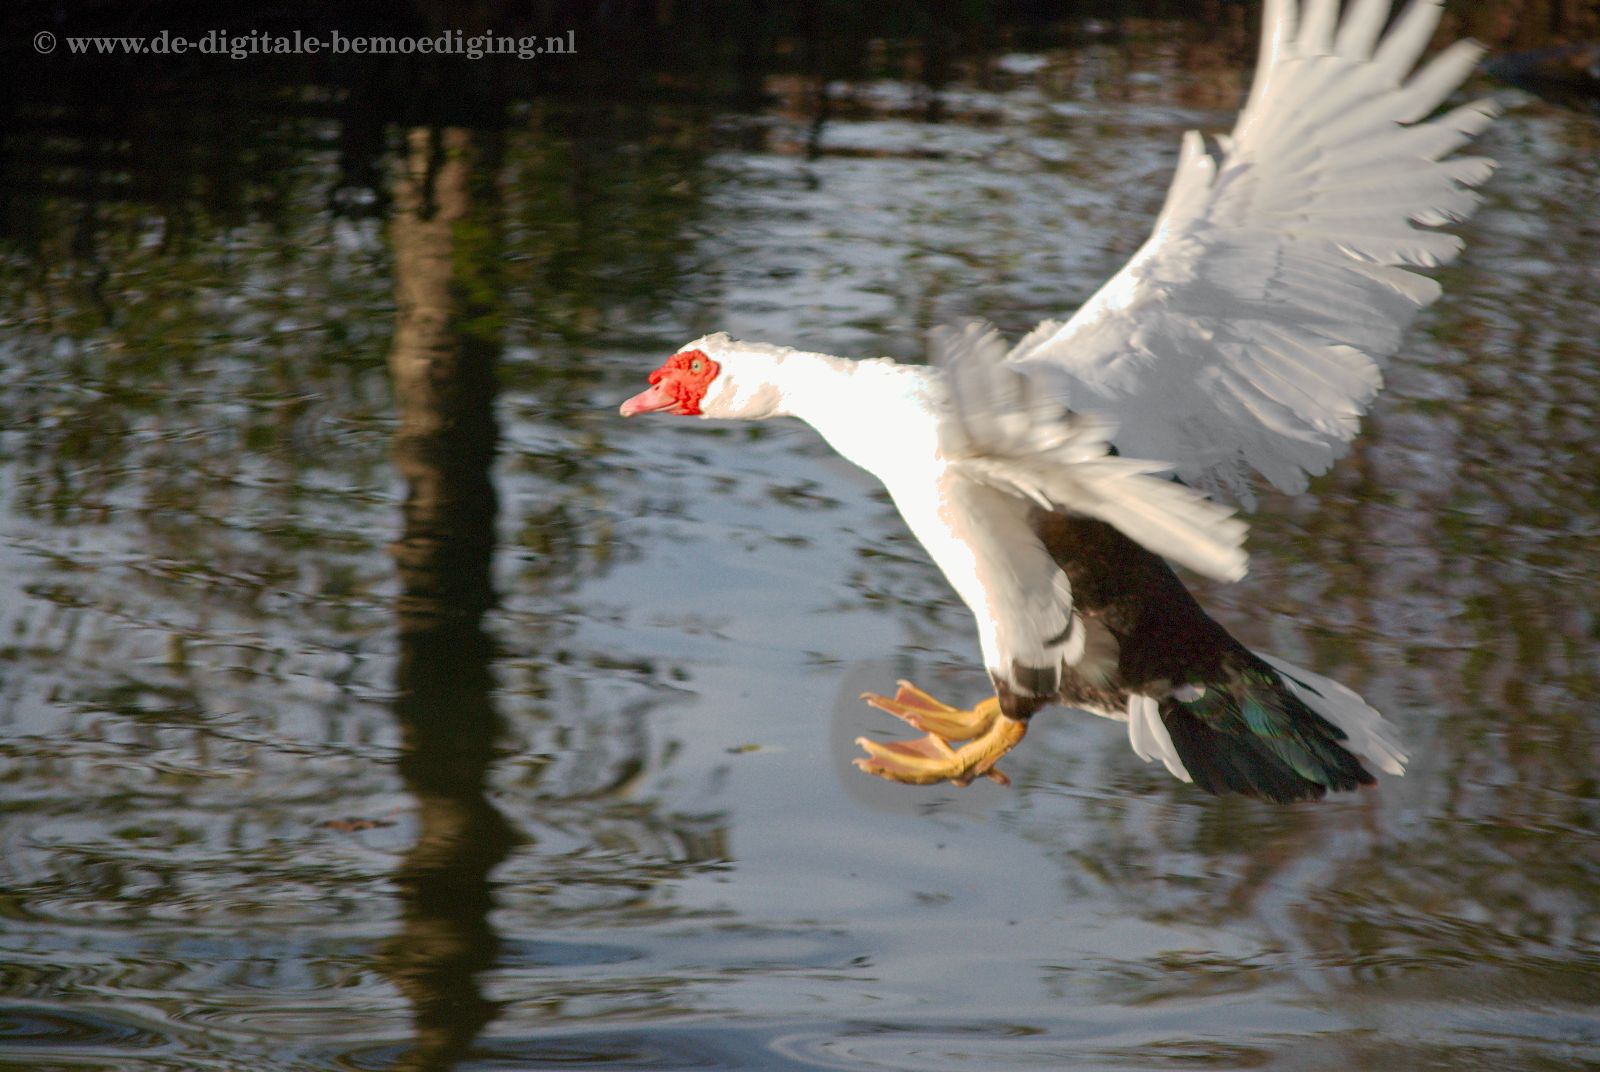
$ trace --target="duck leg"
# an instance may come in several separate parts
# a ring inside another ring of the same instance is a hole
[[[968,711],[950,707],[905,681],[900,681],[893,699],[868,692],[861,697],[872,706],[894,715],[927,734],[921,740],[881,742],[862,737],[856,741],[869,755],[853,761],[862,771],[905,784],[930,784],[948,780],[963,787],[981,775],[1004,785],[1010,781],[994,764],[1022,739],[1026,731],[1026,721],[1009,718],[1001,712],[998,697],[991,697]],[[951,741],[968,740],[962,747],[952,748]]]

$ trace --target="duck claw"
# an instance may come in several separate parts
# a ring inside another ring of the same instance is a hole
[[[950,777],[949,771],[956,762],[956,752],[941,738],[928,734],[921,738],[904,741],[878,741],[865,737],[858,737],[855,742],[869,754],[866,758],[859,757],[852,761],[857,768],[888,780],[909,784],[931,784],[946,780]]]
[[[868,692],[861,694],[861,698],[871,706],[897,717],[918,729],[948,741],[972,739],[980,736],[990,728],[999,713],[998,698],[991,697],[969,710],[963,710],[944,704],[905,680],[900,680],[894,698]]]
[[[1027,723],[1004,716],[996,698],[990,698],[969,711],[948,707],[906,681],[900,681],[894,698],[866,692],[861,697],[872,706],[890,713],[924,732],[925,736],[911,740],[883,742],[860,736],[855,742],[869,754],[855,759],[854,765],[866,773],[905,784],[931,784],[948,781],[963,787],[984,776],[1003,786],[1011,782],[994,764],[1023,738]],[[951,747],[951,740],[969,739],[959,749]]]
[[[996,767],[991,767],[985,771],[951,778],[950,781],[957,787],[964,788],[980,777],[988,779],[1003,787],[1010,787],[1012,783],[1010,778]]]

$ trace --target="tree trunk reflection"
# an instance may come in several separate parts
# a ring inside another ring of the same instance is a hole
[[[492,641],[482,630],[482,615],[495,602],[491,574],[497,501],[491,474],[498,432],[493,410],[499,342],[488,275],[494,271],[497,230],[491,137],[456,129],[410,131],[394,205],[391,233],[395,268],[396,322],[389,362],[400,417],[392,455],[407,484],[402,537],[392,546],[401,581],[397,612],[400,645],[394,710],[404,736],[399,772],[417,804],[418,838],[395,875],[403,927],[384,951],[382,967],[412,1004],[417,1042],[404,1068],[447,1069],[460,1058],[495,1012],[476,981],[496,955],[497,939],[487,920],[494,900],[488,877],[514,842],[509,824],[485,797],[485,785],[501,726],[493,700]]]

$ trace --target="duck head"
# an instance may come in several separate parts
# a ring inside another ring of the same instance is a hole
[[[715,333],[687,343],[649,376],[650,388],[623,401],[619,409],[623,418],[653,412],[717,419],[758,419],[783,414],[781,364],[785,351],[775,347],[734,341],[725,333]]]

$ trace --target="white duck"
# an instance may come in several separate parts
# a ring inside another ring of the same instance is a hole
[[[650,377],[651,388],[622,403],[622,416],[658,411],[711,419],[802,418],[843,455],[881,479],[907,523],[974,614],[995,697],[961,712],[901,681],[896,697],[863,697],[927,733],[917,741],[882,743],[862,738],[864,771],[906,783],[1004,779],[994,763],[1022,739],[1031,715],[1053,701],[1126,721],[1133,750],[1206,789],[1289,802],[1374,782],[1358,757],[1398,775],[1406,759],[1380,715],[1344,686],[1248,650],[1203,611],[1161,556],[1218,579],[1235,580],[1245,573],[1244,524],[1207,494],[1254,506],[1245,480],[1252,469],[1283,491],[1299,492],[1345,451],[1413,314],[1439,297],[1439,284],[1408,269],[1451,259],[1461,240],[1429,228],[1468,216],[1493,162],[1448,155],[1484,129],[1496,111],[1482,101],[1423,122],[1474,68],[1481,48],[1461,41],[1411,73],[1439,18],[1439,0],[1415,0],[1384,34],[1391,0],[1354,0],[1341,20],[1338,0],[1268,0],[1255,85],[1233,132],[1211,153],[1198,133],[1187,133],[1174,180],[1150,240],[1067,322],[1045,321],[1011,349],[980,324],[938,338],[938,367],[904,366],[884,358],[858,361],[710,335],[687,344]]]

